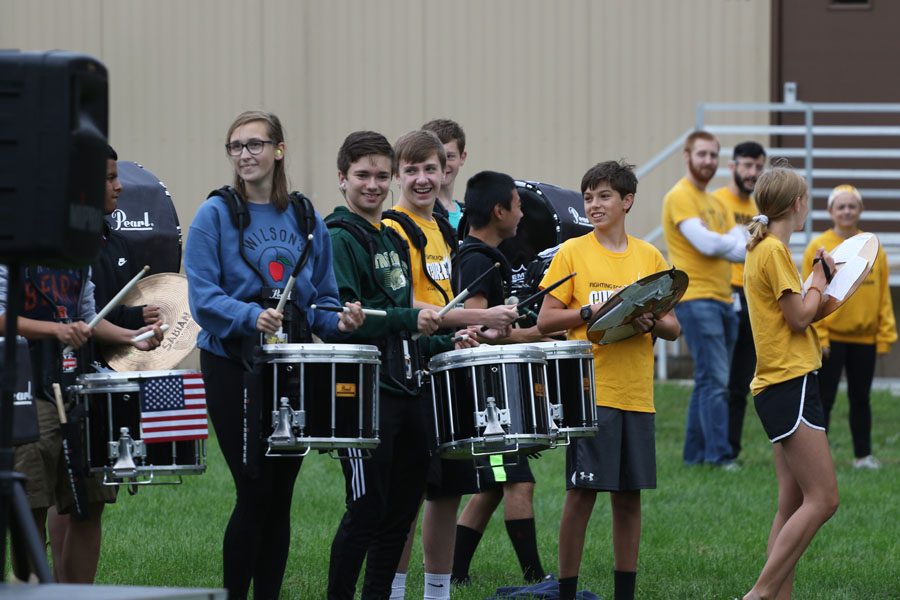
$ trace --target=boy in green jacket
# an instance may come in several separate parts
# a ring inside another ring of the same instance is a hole
[[[332,544],[328,588],[328,599],[353,598],[363,560],[367,562],[361,597],[387,597],[400,555],[423,493],[429,458],[426,419],[426,403],[422,397],[421,372],[431,354],[454,349],[449,336],[429,336],[440,328],[441,318],[435,310],[413,308],[408,249],[404,241],[391,229],[381,224],[382,204],[387,195],[394,169],[392,146],[381,134],[369,131],[350,133],[339,150],[337,162],[339,185],[348,207],[339,207],[324,220],[330,229],[334,253],[333,265],[341,299],[357,299],[364,307],[386,310],[386,317],[372,317],[346,339],[350,343],[374,344],[381,350],[380,391],[380,443],[370,458],[363,460],[358,449],[340,451],[350,459],[341,461],[346,481],[346,510]],[[468,339],[456,343],[458,347],[474,346],[478,343]],[[413,340],[414,333],[424,334],[420,340]]]

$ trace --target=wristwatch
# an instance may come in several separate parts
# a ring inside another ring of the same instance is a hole
[[[586,322],[590,321],[593,315],[593,311],[592,306],[589,304],[581,307],[580,311],[580,315],[582,319]]]

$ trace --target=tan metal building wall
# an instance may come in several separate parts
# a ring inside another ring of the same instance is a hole
[[[239,111],[257,107],[278,113],[287,128],[289,172],[294,186],[309,194],[324,215],[337,203],[335,154],[346,133],[362,128],[380,130],[391,140],[435,117],[451,117],[466,127],[469,160],[461,173],[458,196],[467,177],[486,167],[575,189],[585,169],[599,160],[623,157],[640,165],[693,124],[695,106],[702,101],[767,101],[770,97],[770,0],[374,0],[0,0],[0,47],[33,50],[59,48],[91,54],[104,61],[110,72],[110,139],[122,158],[141,162],[169,185],[185,230],[207,192],[230,180],[230,167],[222,148],[226,127]],[[677,155],[642,182],[629,228],[641,236],[658,225],[661,197],[684,170]]]

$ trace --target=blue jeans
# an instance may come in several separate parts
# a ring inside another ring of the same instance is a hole
[[[730,304],[710,299],[698,299],[680,303],[674,308],[694,363],[694,387],[691,395],[688,409],[683,457],[686,464],[720,464],[728,461],[731,455],[731,448],[728,438],[728,384],[732,357],[738,329],[738,319]]]

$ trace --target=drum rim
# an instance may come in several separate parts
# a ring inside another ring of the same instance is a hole
[[[491,346],[485,345],[473,348],[467,348],[440,353],[432,357],[428,364],[431,371],[442,370],[448,367],[475,366],[487,364],[531,363],[546,364],[545,353],[531,344],[517,344],[508,346]]]
[[[593,357],[592,343],[587,340],[564,340],[566,341],[543,342],[537,342],[529,344],[540,349],[544,352],[547,360],[554,358],[563,358],[567,357],[572,358],[583,358]]]
[[[85,385],[88,383],[123,383],[121,384],[131,383],[135,380],[173,376],[189,374],[202,375],[201,371],[197,370],[183,369],[176,370],[133,371],[115,371],[81,374],[76,377],[76,383],[80,385]]]
[[[300,359],[296,362],[321,362],[321,360],[307,360],[311,358],[355,358],[373,360],[378,363],[380,356],[380,352],[376,346],[361,344],[324,344],[309,343],[305,344],[267,344],[262,346],[263,354],[270,357],[288,357]]]

